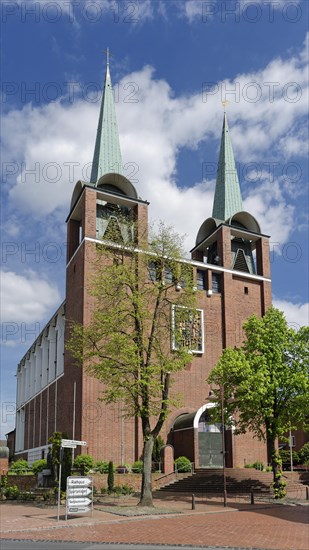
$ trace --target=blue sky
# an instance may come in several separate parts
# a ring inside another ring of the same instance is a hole
[[[271,235],[271,254],[274,304],[284,310],[289,322],[295,326],[308,323],[308,133],[307,122],[308,98],[308,1],[255,1],[145,0],[123,1],[99,0],[13,1],[1,0],[2,48],[2,186],[2,284],[2,428],[1,436],[13,428],[16,365],[64,298],[66,220],[72,188],[79,178],[86,179],[92,159],[102,83],[104,78],[106,47],[111,49],[111,71],[125,172],[133,181],[141,197],[150,201],[151,220],[164,219],[186,236],[186,250],[192,249],[200,225],[211,213],[222,121],[222,99],[229,99],[228,118],[245,207],[260,221],[264,233]]]

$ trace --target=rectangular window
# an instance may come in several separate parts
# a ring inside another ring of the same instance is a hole
[[[164,268],[164,281],[166,285],[172,284],[174,279],[173,274],[172,268],[167,265],[165,265]]]
[[[182,348],[187,348],[190,352],[199,354],[204,352],[204,333],[203,328],[204,324],[203,317],[203,310],[199,309],[192,309],[181,306],[172,305],[171,316],[172,314],[172,349],[175,350]]]
[[[196,275],[197,289],[200,290],[206,290],[206,272],[203,270],[201,270],[197,269],[197,277]]]
[[[217,273],[212,273],[212,289],[213,293],[221,293],[221,274]]]
[[[155,262],[149,262],[148,265],[148,276],[149,280],[153,282],[157,281],[157,266]]]

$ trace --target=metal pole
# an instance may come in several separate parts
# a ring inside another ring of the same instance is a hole
[[[72,436],[73,441],[75,438],[75,431],[76,413],[76,382],[75,380],[73,387],[73,417]],[[72,448],[72,464],[73,466],[74,458],[74,448]]]
[[[60,514],[61,496],[61,481],[62,467],[63,449],[61,446],[60,451],[60,460],[59,471],[58,490],[58,507],[57,520],[59,523],[60,518]]]
[[[221,400],[221,414],[222,428],[221,432],[222,434],[222,444],[223,466],[223,489],[224,507],[228,506],[227,505],[227,494],[226,481],[225,460],[225,428],[224,407],[224,387],[222,384],[220,388]]]
[[[290,469],[292,473],[293,471],[293,458],[292,443],[292,439],[291,428],[290,426],[289,433],[289,441],[290,457]]]

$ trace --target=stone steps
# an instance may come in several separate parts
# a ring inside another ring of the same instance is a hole
[[[199,469],[192,475],[184,479],[176,481],[165,486],[159,490],[163,491],[201,493],[218,493],[223,491],[223,469]],[[227,491],[231,493],[249,493],[252,489],[256,492],[270,492],[270,487],[272,480],[272,474],[254,471],[247,469],[242,470],[238,469],[225,469]]]

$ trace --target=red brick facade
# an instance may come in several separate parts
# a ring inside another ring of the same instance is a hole
[[[203,255],[196,249],[192,254],[192,263],[195,275],[198,268],[205,271],[206,286],[204,291],[199,292],[198,307],[204,311],[204,353],[192,356],[192,362],[184,371],[177,373],[171,392],[180,398],[179,409],[172,411],[164,426],[161,434],[165,442],[174,446],[175,456],[185,455],[199,467],[198,434],[196,427],[184,432],[173,433],[174,420],[182,414],[196,412],[206,403],[210,388],[207,384],[206,379],[226,346],[240,345],[243,340],[243,322],[253,313],[263,315],[271,303],[271,293],[268,237],[255,235],[255,242],[257,275],[233,270],[231,249],[232,227],[222,222],[214,234],[221,265],[213,265],[203,262]],[[121,404],[107,405],[99,400],[102,385],[95,379],[90,377],[75,364],[66,348],[64,354],[64,374],[25,405],[24,449],[39,448],[47,442],[48,438],[55,430],[65,432],[69,438],[87,441],[87,446],[81,451],[92,455],[97,460],[113,460],[115,464],[132,463],[141,457],[142,439],[139,420],[124,418]],[[66,296],[65,315],[66,319],[65,342],[68,338],[71,320],[85,324],[89,323],[95,306],[94,299],[89,293],[89,286],[95,265],[97,240],[96,217],[98,189],[85,186],[68,219],[68,249],[66,280]],[[258,460],[267,463],[266,446],[248,434],[237,436],[230,432],[226,434],[226,443],[228,450],[227,465],[243,467],[247,463]],[[136,215],[138,238],[142,241],[147,240],[147,204],[141,201],[128,199]],[[213,272],[221,277],[220,292],[211,292]]]

